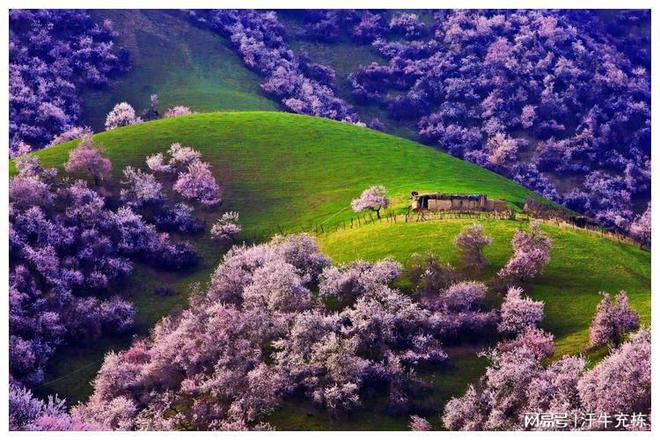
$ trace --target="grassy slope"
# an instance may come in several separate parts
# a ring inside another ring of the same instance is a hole
[[[385,184],[396,200],[395,209],[403,209],[411,190],[433,190],[453,192],[484,192],[520,205],[530,192],[500,176],[432,149],[378,132],[338,122],[284,113],[264,112],[202,114],[152,122],[98,134],[95,139],[105,145],[112,161],[114,176],[109,186],[115,186],[123,167],[130,164],[142,166],[145,155],[166,150],[173,141],[196,146],[211,163],[224,189],[225,202],[221,209],[239,209],[244,230],[242,239],[262,240],[280,231],[299,231],[301,226],[309,230],[319,223],[330,225],[351,219],[350,200],[370,184]],[[182,294],[167,298],[155,297],[153,289],[165,284],[181,294],[190,282],[204,282],[225,250],[202,237],[193,240],[204,256],[202,268],[191,274],[168,274],[148,268],[140,268],[123,289],[138,305],[138,332],[144,334],[152,324],[175,308],[185,306],[186,297]],[[108,348],[125,346],[127,340],[102,341],[90,349],[60,350],[43,388],[43,392],[56,392],[73,400],[84,398],[91,390],[89,383]],[[62,166],[73,144],[65,144],[37,153],[45,166]],[[218,212],[203,213],[209,223]]]
[[[627,289],[631,304],[640,314],[644,324],[650,324],[650,255],[634,246],[605,239],[595,233],[544,225],[543,229],[552,237],[554,243],[550,262],[543,275],[525,287],[528,295],[545,302],[545,318],[541,326],[556,336],[556,358],[566,354],[583,353],[592,363],[599,360],[607,351],[602,349],[592,352],[585,350],[588,340],[588,327],[599,299],[598,292],[605,290],[614,293],[621,289]],[[463,226],[470,224],[475,220],[453,219],[418,223],[380,223],[323,234],[319,238],[322,249],[337,262],[348,262],[360,258],[370,260],[391,257],[404,263],[408,262],[411,254],[431,251],[445,260],[458,265],[452,240]],[[347,419],[333,419],[302,402],[290,402],[273,416],[273,421],[278,427],[292,429],[340,429],[361,430],[406,429],[408,419],[386,415],[386,408],[382,400],[372,399],[364,408],[353,413]],[[449,398],[464,394],[467,384],[476,382],[484,372],[488,362],[477,354],[483,347],[462,345],[446,348],[451,360],[444,370],[420,374],[433,383],[433,392],[430,398],[436,408],[442,408]],[[490,264],[478,278],[489,280],[511,255],[510,240],[516,229],[526,227],[524,222],[505,220],[480,220],[488,234],[493,237],[493,244],[485,250]],[[441,428],[439,412],[427,415],[428,420],[437,428]],[[495,301],[499,300],[498,294],[492,294]]]
[[[405,210],[409,191],[483,192],[494,198],[504,198],[519,207],[530,192],[495,174],[407,140],[338,122],[282,113],[262,112],[204,114],[147,123],[99,134],[95,139],[105,145],[113,164],[113,188],[122,168],[129,164],[141,166],[145,155],[164,150],[175,141],[197,147],[211,164],[225,190],[223,208],[240,210],[244,229],[242,240],[261,240],[279,231],[289,232],[348,221],[353,214],[348,207],[350,200],[369,184],[385,184],[395,200],[392,211]],[[560,350],[571,351],[583,342],[585,325],[593,311],[597,290],[627,288],[631,292],[633,306],[645,308],[643,315],[648,318],[649,255],[628,246],[600,239],[582,232],[549,230],[556,237],[551,266],[534,287],[534,296],[548,300],[546,327],[558,333]],[[431,249],[449,259],[453,258],[451,240],[464,221],[450,221],[394,225],[382,223],[320,236],[322,245],[338,262],[360,257],[372,259],[392,255],[403,260],[413,252]],[[138,332],[143,333],[161,316],[185,304],[185,288],[191,282],[204,281],[225,250],[201,236],[194,241],[205,258],[201,269],[191,274],[168,274],[141,267],[124,288],[138,306]],[[82,398],[90,391],[88,384],[107,349],[125,346],[127,340],[104,341],[90,349],[61,351],[44,391],[57,392],[74,400]],[[370,415],[366,409],[346,420],[338,421],[316,413],[312,408],[291,404],[273,416],[275,424],[282,428],[405,428],[406,419]],[[440,401],[462,392],[466,384],[480,376],[485,365],[482,359],[476,360],[474,350],[453,355],[455,366],[431,379],[438,385],[434,394]],[[488,252],[493,273],[510,254],[509,242],[517,223],[504,222],[486,222],[487,231],[495,236],[495,243]],[[61,166],[73,144],[67,144],[37,153],[45,166]],[[153,288],[164,284],[171,286],[180,294],[166,299],[155,297]],[[564,319],[559,307],[564,307],[576,317]],[[209,222],[220,210],[202,213]],[[558,293],[549,286],[562,284],[568,288]],[[554,299],[559,295],[569,297],[568,305]],[[370,409],[383,404],[376,399]],[[578,263],[581,271],[573,270]]]
[[[214,33],[194,27],[178,13],[159,10],[95,10],[90,12],[96,20],[111,19],[118,34],[117,44],[125,47],[130,51],[133,65],[131,71],[110,83],[109,87],[99,90],[86,90],[82,96],[82,122],[91,126],[97,131],[102,131],[106,113],[118,102],[127,101],[139,110],[148,106],[150,94],[159,94],[161,111],[176,104],[188,105],[196,111],[237,110],[273,110],[278,108],[277,104],[264,96],[260,89],[261,77],[244,66],[241,60],[228,45],[226,40]]]
[[[632,306],[641,313],[644,322],[650,322],[650,258],[649,253],[629,244],[606,239],[595,233],[579,230],[562,228],[552,225],[543,225],[544,230],[554,239],[551,260],[544,273],[526,287],[532,297],[545,301],[545,319],[542,326],[556,336],[557,354],[576,353],[588,344],[588,327],[600,297],[597,293],[604,291],[615,293],[623,289],[628,292]],[[447,261],[457,264],[453,239],[463,226],[471,224],[475,220],[442,220],[419,223],[376,224],[322,235],[320,239],[323,250],[337,261],[344,262],[360,258],[372,260],[390,256],[405,263],[412,253],[422,253],[430,250]],[[511,254],[511,238],[517,228],[526,228],[525,223],[511,220],[480,220],[488,234],[493,237],[493,244],[486,249],[489,266],[481,278],[487,279],[492,277],[498,269],[504,265]]]

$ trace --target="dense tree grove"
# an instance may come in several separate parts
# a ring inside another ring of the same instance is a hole
[[[111,21],[107,20],[100,24],[95,23],[84,10],[10,10],[9,15],[9,78],[9,120],[10,152],[15,151],[23,142],[35,149],[48,145],[57,136],[78,126],[80,113],[79,90],[84,87],[99,87],[105,85],[109,78],[124,72],[129,66],[128,53],[122,49],[117,50],[113,43],[114,34]]]
[[[95,391],[89,401],[71,412],[85,422],[115,429],[214,429],[263,428],[262,418],[278,406],[284,397],[304,398],[331,412],[340,413],[359,406],[366,391],[375,388],[388,390],[390,411],[410,413],[415,407],[411,398],[428,387],[414,374],[417,367],[444,361],[447,357],[440,342],[455,337],[458,331],[495,324],[498,313],[482,309],[487,287],[480,283],[467,282],[451,286],[444,291],[415,300],[388,286],[400,273],[402,267],[389,259],[374,263],[355,262],[345,266],[332,266],[312,237],[304,234],[274,238],[270,243],[251,246],[235,246],[224,258],[216,270],[207,289],[192,296],[190,307],[179,314],[163,319],[154,329],[148,339],[136,341],[127,351],[108,354],[94,383]],[[428,423],[414,417],[410,425],[418,429],[428,429]],[[118,405],[125,409],[120,418],[111,409]]]
[[[448,360],[443,345],[456,343],[461,337],[492,335],[495,329],[512,338],[500,341],[486,353],[492,363],[477,387],[471,386],[463,397],[451,399],[444,411],[443,422],[449,429],[523,429],[523,417],[530,412],[565,411],[572,415],[586,409],[647,413],[650,408],[650,337],[646,329],[632,337],[589,372],[582,357],[565,357],[548,365],[547,359],[553,352],[553,336],[535,327],[543,318],[543,303],[522,297],[522,289],[510,288],[499,311],[486,306],[487,286],[482,282],[462,281],[456,270],[431,255],[413,259],[412,279],[416,284],[410,296],[390,286],[402,273],[402,265],[391,260],[333,265],[310,235],[275,236],[268,244],[234,246],[224,257],[205,288],[193,285],[189,308],[162,319],[147,338],[136,340],[126,351],[108,353],[94,383],[94,392],[88,401],[66,411],[61,401],[39,401],[13,377],[11,386],[10,419],[12,429],[35,430],[72,430],[97,429],[130,430],[215,429],[227,430],[272,429],[263,419],[287,399],[305,399],[336,416],[360,406],[365,396],[375,392],[386,392],[390,413],[410,415],[410,430],[430,430],[429,422],[416,414],[430,410],[418,401],[430,388],[415,371]],[[117,299],[98,304],[99,311],[91,314],[89,300],[81,299],[75,314],[120,330],[130,327],[131,306]],[[23,159],[18,177],[38,176],[40,180],[55,179],[54,173],[43,170],[34,161]],[[12,365],[23,370],[31,358],[21,344],[12,350]],[[61,331],[77,332],[76,338],[89,338],[91,323],[85,320],[75,328]],[[177,157],[200,159],[194,149],[179,146],[174,148]],[[620,297],[620,315],[634,313]],[[631,422],[616,429],[644,429]],[[14,269],[12,280],[29,269]],[[56,319],[43,312],[51,326]],[[11,285],[22,289],[26,280]]]
[[[306,57],[298,55],[288,48],[286,41],[287,31],[278,20],[276,12],[259,10],[200,10],[188,12],[194,22],[208,26],[213,30],[229,38],[247,66],[261,73],[266,80],[261,84],[264,92],[273,97],[291,112],[318,116],[350,122],[358,122],[358,116],[350,105],[336,96],[333,83],[334,71],[327,66],[311,63]]]
[[[508,176],[547,197],[595,218],[605,226],[626,230],[633,218],[632,199],[647,198],[650,185],[650,17],[649,11],[617,11],[613,19],[595,11],[499,10],[442,10],[423,21],[414,13],[391,13],[379,11],[333,11],[306,15],[310,29],[322,21],[324,35],[350,33],[357,42],[371,45],[387,59],[385,64],[373,63],[362,66],[348,77],[356,102],[378,104],[395,119],[411,119],[417,123],[420,138],[451,153]],[[572,177],[579,184],[568,187],[557,185],[563,177]],[[327,20],[328,15],[335,17],[351,16],[350,20]]]
[[[57,346],[64,344],[91,344],[103,334],[124,333],[131,330],[135,311],[131,303],[111,294],[115,286],[131,272],[135,260],[144,261],[155,266],[175,270],[195,265],[199,259],[197,252],[187,243],[172,241],[166,233],[159,233],[156,228],[181,232],[198,232],[203,225],[191,215],[192,209],[183,204],[167,205],[159,183],[141,171],[128,167],[124,171],[126,189],[121,190],[121,199],[125,204],[111,209],[105,197],[81,180],[58,179],[56,169],[43,169],[35,157],[22,157],[17,160],[18,174],[9,182],[10,216],[10,369],[13,378],[26,384],[39,383],[43,376],[43,368]],[[66,164],[67,171],[87,171],[98,183],[110,172],[111,162],[101,154],[102,150],[88,136],[72,151]],[[147,220],[154,216],[156,227]]]
[[[566,356],[548,365],[544,362],[553,350],[552,336],[533,328],[511,341],[501,343],[486,355],[492,363],[477,386],[470,386],[464,396],[452,399],[445,407],[443,421],[447,428],[455,430],[587,429],[622,430],[650,430],[650,420],[646,419],[644,424],[639,417],[635,419],[634,414],[650,415],[651,391],[651,336],[649,330],[641,330],[594,367],[587,371],[585,359],[575,356]],[[564,413],[569,422],[565,427],[547,425],[525,426],[525,414]],[[595,420],[590,422],[587,414],[595,414]],[[609,414],[607,418],[600,417],[602,413]],[[572,426],[575,419],[577,426]]]

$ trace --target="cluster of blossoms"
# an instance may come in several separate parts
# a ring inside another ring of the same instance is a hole
[[[450,430],[525,430],[525,414],[563,413],[571,420],[579,418],[581,414],[589,413],[614,415],[639,413],[650,414],[651,390],[651,336],[649,330],[642,330],[632,336],[629,341],[614,350],[592,369],[586,369],[585,359],[575,356],[566,356],[547,365],[547,357],[553,353],[553,336],[531,326],[512,340],[499,343],[496,348],[485,354],[492,362],[477,386],[470,386],[463,396],[449,401],[444,410],[443,423]],[[605,424],[595,424],[585,429],[613,429]],[[535,429],[559,429],[554,427],[540,425]]]
[[[366,210],[370,210],[375,212],[378,218],[380,218],[380,210],[388,207],[389,201],[385,187],[381,185],[373,186],[364,190],[361,194],[359,198],[352,200],[351,205],[354,212],[361,212]]]
[[[169,174],[176,173],[177,178],[172,187],[173,190],[185,199],[197,202],[204,206],[209,207],[215,206],[221,203],[220,194],[221,190],[213,174],[209,163],[201,161],[201,153],[195,149],[176,143],[171,145],[168,151],[170,158],[168,162],[161,152],[146,158],[146,164],[151,171],[158,174]],[[153,174],[149,179],[155,180]]]
[[[131,329],[135,312],[132,305],[119,297],[101,300],[89,294],[110,292],[116,284],[130,273],[136,258],[158,266],[171,267],[190,261],[182,257],[193,251],[188,245],[172,242],[126,205],[112,211],[107,205],[105,198],[81,180],[70,182],[58,179],[55,169],[43,169],[34,157],[25,157],[17,161],[18,174],[9,182],[10,242],[10,370],[15,380],[36,384],[43,378],[43,368],[57,346],[64,344],[90,344],[103,334],[124,333]],[[97,151],[91,140],[78,149]],[[73,150],[69,162],[85,157]],[[95,157],[90,163],[99,163]]]
[[[141,118],[137,116],[133,107],[129,104],[125,102],[122,102],[115,105],[111,111],[107,114],[105,124],[106,131],[121,127],[135,124],[143,122]]]
[[[137,124],[146,121],[160,119],[161,115],[158,109],[159,103],[159,96],[155,94],[150,96],[150,105],[141,111],[141,116],[138,116],[134,108],[130,104],[123,102],[116,104],[106,117],[105,126],[106,130],[111,130],[120,127]],[[177,105],[167,109],[162,116],[164,118],[171,118],[179,116],[190,115],[194,113],[189,107],[182,105]]]
[[[192,110],[189,107],[181,105],[177,105],[167,109],[163,116],[165,118],[173,118],[173,117],[189,115],[193,114]]]
[[[94,22],[86,12],[81,10],[14,10],[9,11],[9,121],[10,152],[16,154],[22,144],[30,145],[33,149],[44,147],[53,141],[58,142],[57,136],[68,132],[65,138],[73,135],[72,130],[85,130],[77,126],[80,114],[79,91],[81,87],[103,87],[109,78],[125,71],[129,66],[128,53],[122,49],[116,50],[113,43],[114,34],[111,20],[106,20],[100,25]]]
[[[344,266],[332,266],[311,236],[301,235],[275,237],[270,243],[251,246],[235,246],[224,258],[213,275],[207,290],[193,295],[188,310],[159,322],[149,338],[137,341],[127,351],[108,354],[94,384],[95,390],[89,401],[73,409],[71,414],[83,422],[112,429],[264,429],[263,417],[276,408],[287,396],[298,395],[331,412],[340,413],[359,406],[370,389],[388,389],[390,410],[405,413],[413,412],[412,399],[429,388],[415,374],[416,367],[444,361],[447,357],[439,341],[470,327],[470,316],[483,320],[479,313],[487,315],[491,325],[495,324],[496,312],[479,312],[487,289],[482,283],[462,283],[417,301],[387,285],[400,275],[401,265],[388,260],[373,263],[357,262]],[[413,418],[413,427],[428,429],[422,418]],[[448,329],[453,317],[464,324]]]
[[[540,227],[540,223],[536,221],[531,221],[529,233],[521,230],[516,231],[512,240],[513,254],[507,263],[498,273],[498,277],[506,283],[518,282],[532,278],[541,273],[550,260],[550,252],[552,248],[552,241],[550,237],[543,233]]]
[[[336,96],[333,83],[335,71],[325,66],[312,63],[304,56],[297,56],[285,43],[286,29],[279,23],[276,12],[257,10],[209,10],[207,11],[190,11],[190,16],[193,21],[207,25],[213,30],[229,38],[247,66],[261,73],[265,78],[262,87],[263,91],[281,102],[284,108],[292,112],[324,117],[349,122],[358,122],[358,116],[348,104]]]
[[[602,299],[598,305],[596,314],[590,327],[590,343],[592,347],[599,347],[613,341],[615,345],[621,343],[626,333],[639,328],[639,315],[629,305],[628,298],[625,291],[621,291],[616,297],[613,302],[609,294],[605,292],[601,293]]]
[[[630,23],[649,23],[648,11],[628,11],[611,18],[594,11],[540,11],[453,10],[436,12],[428,30],[413,14],[396,14],[386,26],[381,12],[364,11],[353,31],[357,41],[370,43],[388,59],[386,64],[371,63],[352,73],[349,78],[355,100],[362,103],[377,103],[386,109],[393,119],[416,119],[419,135],[424,141],[445,149],[452,154],[511,177],[545,196],[591,216],[606,226],[625,231],[633,219],[633,197],[646,197],[650,184],[650,63],[648,34],[632,35]],[[578,177],[580,186],[559,192],[553,179],[556,175]]]
[[[483,253],[483,249],[492,243],[492,238],[485,234],[482,224],[476,224],[466,227],[454,238],[454,243],[458,251],[460,260],[465,267],[471,268],[477,271],[484,269],[488,263]]]
[[[239,217],[239,213],[234,211],[230,211],[223,214],[213,225],[210,232],[213,237],[222,240],[230,240],[236,235],[241,232],[241,227],[238,223]]]

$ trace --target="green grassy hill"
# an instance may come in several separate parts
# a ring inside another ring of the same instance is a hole
[[[498,175],[438,151],[401,138],[339,122],[278,112],[230,112],[203,114],[150,122],[98,134],[94,139],[104,145],[113,163],[113,179],[106,185],[115,192],[121,171],[125,165],[144,166],[144,156],[166,150],[173,141],[196,147],[213,166],[217,178],[225,190],[223,207],[198,214],[210,222],[223,210],[240,210],[243,230],[240,240],[259,241],[279,232],[324,231],[318,235],[323,249],[339,262],[360,258],[373,259],[392,256],[405,262],[411,253],[431,250],[452,262],[455,258],[452,239],[461,227],[473,220],[443,220],[415,223],[389,223],[385,221],[351,229],[348,225],[355,215],[350,209],[350,201],[369,185],[384,184],[394,200],[389,212],[405,212],[411,190],[428,191],[486,193],[489,197],[505,199],[517,210],[532,192]],[[648,322],[650,314],[650,254],[627,244],[619,243],[589,232],[545,226],[555,243],[548,269],[531,287],[532,296],[546,300],[546,319],[543,326],[557,335],[559,353],[580,352],[586,340],[586,329],[596,306],[598,290],[628,289],[632,304]],[[209,241],[207,235],[192,240],[205,258],[200,268],[193,273],[171,274],[139,266],[123,289],[138,306],[138,332],[144,334],[161,316],[186,305],[186,287],[192,282],[205,281],[226,249]],[[90,392],[89,384],[107,349],[124,347],[129,340],[105,340],[90,349],[61,350],[42,390],[79,400]],[[273,415],[273,423],[280,428],[307,428],[364,429],[405,428],[406,419],[368,414],[383,403],[377,399],[347,420],[337,421],[294,401]],[[427,374],[436,386],[433,397],[439,402],[460,393],[483,372],[484,360],[475,356],[480,347],[450,347],[452,365],[439,374]],[[485,230],[495,238],[487,253],[490,263],[486,276],[493,274],[511,254],[510,239],[516,228],[525,226],[524,222],[484,220]],[[61,167],[75,142],[36,152],[44,165]],[[163,299],[153,293],[155,286],[170,285],[179,295]]]
[[[113,20],[113,27],[118,34],[115,44],[127,48],[131,54],[132,66],[129,72],[110,82],[109,86],[100,90],[86,89],[81,96],[82,109],[81,122],[90,126],[96,131],[103,130],[106,115],[117,102],[127,101],[138,111],[148,106],[150,94],[159,94],[161,112],[174,105],[186,105],[195,111],[240,110],[277,110],[278,104],[264,96],[260,88],[262,77],[246,68],[239,56],[235,54],[228,41],[215,33],[195,27],[180,12],[161,10],[93,10],[89,13],[98,22],[108,19]]]

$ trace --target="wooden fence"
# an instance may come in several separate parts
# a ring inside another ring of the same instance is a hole
[[[495,212],[478,212],[438,211],[419,213],[415,212],[383,214],[379,217],[370,212],[360,215],[354,216],[347,220],[331,224],[317,224],[308,229],[301,228],[301,232],[309,232],[317,235],[358,228],[367,225],[379,223],[404,223],[448,220],[452,219],[493,220],[510,220],[529,223],[534,218],[526,214],[513,211]],[[642,245],[629,237],[597,226],[579,226],[561,218],[548,218],[544,219],[534,219],[545,224],[567,229],[581,230],[616,241],[642,247]]]

